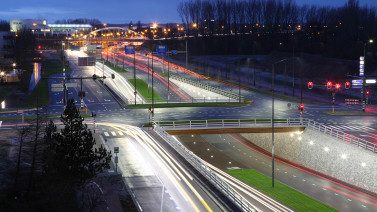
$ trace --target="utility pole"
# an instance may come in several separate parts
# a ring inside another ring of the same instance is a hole
[[[271,150],[272,156],[272,187],[274,187],[274,157],[274,63],[272,66],[272,118],[271,122],[272,126],[272,152]]]
[[[134,48],[134,77],[135,87],[134,85],[135,89],[134,93],[135,97],[135,106],[136,104],[137,93],[137,89],[136,74],[135,59],[135,53],[136,55],[135,50]]]

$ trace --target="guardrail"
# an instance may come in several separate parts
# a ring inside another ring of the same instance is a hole
[[[212,92],[228,97],[236,100],[239,101],[239,99],[243,99],[241,98],[243,97],[236,94],[234,94],[225,90],[220,89],[215,87],[204,84],[191,80],[181,77],[174,75],[170,75],[170,77],[179,81],[195,86]]]
[[[191,120],[173,121],[169,121],[157,122],[156,124],[166,129],[182,129],[205,128],[223,128],[246,127],[271,127],[272,123],[272,119],[225,119],[221,120]],[[314,130],[328,135],[332,137],[354,145],[360,148],[377,153],[377,144],[344,132],[309,119],[293,119],[290,118],[286,119],[274,119],[274,126],[279,127],[303,126],[308,127]]]
[[[235,204],[239,207],[242,211],[253,212],[257,211],[254,206],[250,203],[244,198],[230,185],[222,179],[220,175],[216,173],[216,172],[206,165],[206,163],[183,145],[179,142],[174,140],[164,129],[157,125],[154,129],[156,133],[160,136],[166,141],[197,170],[207,179],[218,189],[223,193]]]
[[[181,129],[190,128],[188,129],[197,128],[222,128],[245,127],[254,127],[256,126],[261,127],[265,126],[266,127],[270,127],[272,123],[272,119],[223,119],[221,120],[194,120],[172,121],[156,122],[156,124],[162,127],[169,129]],[[274,119],[275,126],[306,126],[307,120],[293,119]]]

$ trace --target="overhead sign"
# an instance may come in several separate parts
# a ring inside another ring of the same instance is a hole
[[[359,72],[359,76],[364,76],[364,66],[365,60],[364,62],[364,57],[360,57],[360,61]]]
[[[51,92],[61,92],[65,89],[62,87],[52,87],[51,90]]]
[[[376,84],[376,79],[366,79],[366,84]]]
[[[166,55],[167,53],[167,45],[157,45],[157,54],[162,54]]]
[[[135,54],[135,46],[129,45],[127,46],[125,46],[125,54]]]
[[[78,65],[81,66],[95,66],[96,58],[94,57],[78,57]]]
[[[97,46],[95,45],[87,45],[87,51],[96,51],[97,50]]]
[[[65,83],[66,87],[70,87],[74,88],[77,87],[77,83],[66,83],[66,85]]]
[[[179,52],[176,50],[171,50],[171,54],[174,55],[175,55]]]
[[[119,147],[114,147],[114,153],[119,153]]]
[[[63,85],[61,83],[57,83],[55,84],[51,84],[51,87],[54,88],[63,88]]]

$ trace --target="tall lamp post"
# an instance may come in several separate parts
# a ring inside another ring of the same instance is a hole
[[[272,118],[271,122],[272,132],[272,152],[271,150],[272,158],[272,187],[274,187],[274,177],[275,179],[274,172],[274,161],[275,157],[274,150],[274,73],[275,65],[282,62],[290,60],[297,59],[298,61],[298,58],[294,57],[289,58],[283,59],[272,64],[271,75],[272,75],[271,79],[272,95]]]
[[[359,75],[362,76],[362,111],[365,112],[366,103],[365,99],[366,99],[365,91],[366,93],[365,87],[366,81],[365,83],[366,79],[364,73]],[[367,43],[369,42],[365,42],[364,45],[364,69],[365,67],[366,55],[366,51]],[[371,39],[369,41],[370,45],[371,44],[375,41]]]

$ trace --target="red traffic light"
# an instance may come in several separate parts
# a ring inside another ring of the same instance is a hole
[[[331,82],[327,82],[327,85],[326,85],[328,89],[331,89],[332,85],[332,83]]]
[[[370,91],[366,91],[366,95],[369,95],[370,93]]]
[[[345,82],[345,89],[349,89],[350,87],[350,82]]]
[[[38,45],[38,49],[41,49],[41,45]]]
[[[313,87],[313,82],[308,82],[308,89],[312,89]]]
[[[302,103],[300,106],[300,111],[303,111],[304,107],[304,105]]]
[[[338,82],[335,86],[336,89],[339,89],[341,87],[339,83]]]

